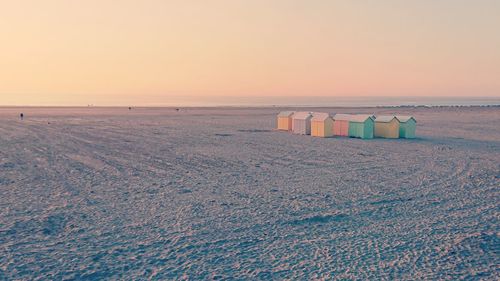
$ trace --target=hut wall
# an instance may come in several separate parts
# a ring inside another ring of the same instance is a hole
[[[324,121],[324,127],[323,125],[324,131],[323,137],[329,137],[333,136],[333,119],[329,118]]]
[[[321,121],[311,121],[311,136],[322,136],[322,128],[323,122]]]
[[[342,136],[341,135],[341,122],[343,121],[340,121],[334,120],[333,127],[333,131],[334,135]]]
[[[297,133],[299,130],[299,120],[293,119],[292,120],[292,131],[293,133]]]
[[[282,117],[277,117],[277,129],[280,130],[285,130],[284,121],[283,123],[284,119],[283,121],[284,118]]]
[[[398,120],[394,118],[389,122],[375,122],[375,128],[374,133],[375,137],[388,138],[399,138],[399,132],[400,128]]]
[[[291,118],[289,117],[278,117],[278,130],[283,130],[290,131],[292,129]]]
[[[349,134],[349,121],[339,120],[334,120],[333,123],[333,135],[342,136],[348,136]]]
[[[306,135],[310,135],[311,133],[311,124],[310,119],[312,118],[307,118],[309,119],[303,120],[303,121],[305,129],[305,133]]]
[[[292,129],[292,117],[288,117],[286,121],[287,127],[288,127],[288,131],[291,131]]]
[[[349,137],[354,137],[361,138],[363,134],[363,123],[357,122],[349,122],[349,134],[348,132]]]
[[[372,119],[369,119],[364,122],[349,122],[349,136],[352,137],[360,138],[365,139],[373,138],[373,135],[374,123]]]
[[[367,119],[363,124],[363,134],[362,138],[365,139],[372,139],[374,136],[374,123],[373,119]]]
[[[311,125],[310,118],[306,119],[293,119],[293,133],[297,134],[310,135],[311,133]]]
[[[324,137],[329,137],[333,136],[333,120],[329,118],[328,118],[323,121],[312,121],[311,124],[311,136]]]
[[[400,127],[399,131],[401,139],[402,138],[415,138],[416,124],[416,122],[412,119],[411,119],[406,122],[402,123],[400,123]]]
[[[348,136],[349,132],[349,121],[343,121],[341,124],[341,135],[344,136]]]

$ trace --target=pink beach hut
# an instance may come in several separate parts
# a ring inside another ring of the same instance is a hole
[[[334,119],[333,126],[333,135],[336,136],[349,136],[349,122],[352,117],[352,115],[348,114],[337,114],[332,118]]]

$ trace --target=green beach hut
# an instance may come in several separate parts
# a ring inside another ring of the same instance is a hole
[[[396,116],[396,117],[400,122],[400,127],[399,132],[400,138],[409,138],[407,139],[415,138],[416,124],[417,123],[415,118],[411,116]]]
[[[374,136],[374,115],[351,115],[349,119],[349,137],[354,137],[364,139],[372,139]]]

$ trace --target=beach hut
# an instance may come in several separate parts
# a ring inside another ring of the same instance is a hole
[[[398,119],[394,116],[377,116],[375,120],[375,126],[374,135],[375,137],[388,138],[399,138],[400,123]]]
[[[277,117],[277,128],[278,130],[291,131],[292,129],[292,117],[294,113],[293,111],[282,111],[284,112],[280,112]]]
[[[396,116],[400,123],[399,133],[399,137],[402,138],[415,138],[416,124],[417,122],[415,118],[411,116]]]
[[[350,120],[349,121],[349,137],[353,137],[365,139],[369,139],[373,138],[374,128],[374,119],[373,115],[352,115]]]
[[[311,136],[322,137],[329,137],[333,136],[333,124],[334,124],[333,120],[329,114],[327,113],[314,113],[312,118],[311,119]]]
[[[333,128],[333,135],[338,136],[348,136],[349,134],[349,121],[352,115],[348,114],[337,114],[332,118],[334,119]]]
[[[296,134],[310,135],[311,133],[311,124],[312,114],[309,112],[297,112],[293,114],[292,119],[292,132]]]

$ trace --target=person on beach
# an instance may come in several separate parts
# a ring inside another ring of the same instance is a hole
[[[20,113],[20,119],[23,120],[24,116],[24,114],[22,113]]]

